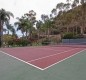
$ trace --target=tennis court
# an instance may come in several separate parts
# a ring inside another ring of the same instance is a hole
[[[85,74],[86,72],[86,49],[85,51],[86,47],[84,46],[79,47],[73,46],[75,47],[69,47],[66,45],[65,47],[59,46],[56,47],[52,46],[30,47],[26,47],[10,48],[1,48],[0,51],[0,76],[1,80],[53,80],[51,79],[58,80],[85,80],[86,78]]]

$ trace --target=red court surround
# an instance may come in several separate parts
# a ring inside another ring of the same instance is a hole
[[[73,55],[76,54],[76,53],[81,51],[85,49],[83,48],[78,48],[64,47],[22,47],[20,48],[1,48],[0,50],[7,53],[8,54],[20,59],[35,66],[40,67],[38,68],[44,69],[49,67],[53,65],[54,64],[58,63],[60,61]]]

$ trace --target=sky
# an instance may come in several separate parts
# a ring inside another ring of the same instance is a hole
[[[14,23],[16,21],[16,17],[20,17],[25,13],[29,12],[30,10],[34,10],[35,11],[37,15],[37,19],[40,19],[41,15],[41,14],[45,14],[49,15],[50,14],[52,9],[55,8],[57,3],[61,2],[65,2],[67,0],[0,0],[0,9],[3,8],[7,11],[9,11],[13,13],[14,15],[14,19],[11,18],[11,23]]]
[[[0,0],[0,8],[3,8],[7,10],[7,11],[11,11],[14,15],[15,17],[19,17],[23,15],[25,13],[29,12],[30,10],[34,10],[37,14],[37,19],[40,19],[41,14],[50,14],[51,10],[56,7],[56,4],[60,2],[65,2],[65,0]]]

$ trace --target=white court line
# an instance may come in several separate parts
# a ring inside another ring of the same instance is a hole
[[[74,56],[86,50],[85,48],[84,50],[82,50],[70,56],[59,61],[45,68],[42,69],[45,70],[61,62]]]
[[[56,50],[48,48],[39,48],[40,49],[44,50],[42,49],[46,50],[47,49],[47,50],[58,51],[63,51],[61,50]]]
[[[72,49],[65,51],[59,52],[55,54],[43,57],[32,60],[26,62],[31,62],[35,61],[46,58],[56,55],[61,54],[67,52],[78,49],[77,47],[76,49]]]
[[[15,59],[25,63],[30,65],[40,70],[45,70],[39,67],[29,63],[23,60],[11,55],[3,51],[0,51],[0,52],[5,54]]]

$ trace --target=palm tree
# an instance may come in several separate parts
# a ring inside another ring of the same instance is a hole
[[[37,21],[36,26],[38,35],[38,39],[39,41],[40,34],[41,30],[40,32],[43,22],[42,24],[42,21],[38,20],[40,21]]]
[[[16,18],[19,20],[13,24],[15,24],[16,27],[17,25],[17,31],[20,30],[21,30],[21,31],[23,35],[22,37],[24,37],[24,33],[26,33],[26,38],[28,38],[27,33],[28,28],[27,30],[28,26],[29,23],[28,20],[24,18],[26,17],[22,16],[21,18]]]
[[[41,14],[41,17],[44,23],[45,31],[48,39],[49,39],[51,27],[52,27],[52,18],[51,18],[47,15],[43,14],[42,16]]]
[[[43,24],[44,34],[47,35],[47,28],[45,23],[48,17],[47,15],[43,14],[42,13],[41,17]]]
[[[10,25],[12,24],[8,24],[6,25],[8,30],[8,35],[10,30],[11,34],[12,32],[12,36],[16,35],[16,31],[14,27],[15,26]]]
[[[31,38],[32,38],[32,33],[33,27],[36,21],[36,16],[35,18],[36,14],[32,9],[31,11],[28,12],[30,13],[25,13],[21,18],[17,18],[18,20],[19,21],[15,22],[15,25],[17,25],[17,30],[21,30],[21,31],[24,37],[24,32],[26,35],[26,39]],[[29,34],[29,38],[28,36]]]
[[[9,32],[6,33],[9,35],[9,33],[13,28],[13,26],[12,25],[8,23],[9,24],[6,24],[7,29],[5,30]]]
[[[14,17],[12,13],[8,11],[7,11],[4,9],[0,9],[0,48],[2,46],[3,40],[2,41],[3,37],[2,39],[3,33],[3,26],[8,23],[9,23],[10,17],[10,16]]]
[[[32,38],[32,33],[33,27],[36,21],[36,12],[35,12],[32,10],[31,9],[28,13],[24,14],[25,19],[27,19],[29,31],[29,38]]]

